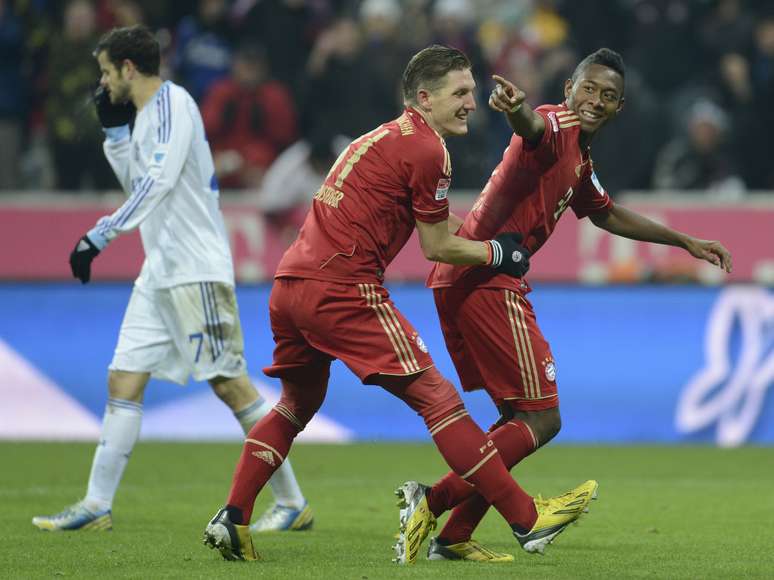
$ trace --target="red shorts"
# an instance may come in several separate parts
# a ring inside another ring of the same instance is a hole
[[[369,376],[377,374],[405,376],[415,374],[434,365],[425,345],[414,328],[395,307],[386,289],[376,284],[354,284],[348,285],[309,279],[279,278],[274,281],[270,299],[270,319],[276,345],[273,365],[263,370],[268,376],[281,377],[289,371],[316,365],[328,365],[334,359],[339,359],[363,381]]]
[[[455,366],[464,390],[469,391],[484,388],[498,406],[506,401],[515,409],[529,411],[548,409],[558,406],[555,363],[548,344],[539,330],[531,304],[524,296],[511,290],[488,288],[470,289],[440,288],[434,290],[435,300],[447,348]]]

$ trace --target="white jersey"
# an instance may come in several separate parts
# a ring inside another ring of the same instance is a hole
[[[87,236],[101,249],[119,234],[139,228],[146,257],[137,283],[150,288],[167,288],[193,282],[219,282],[234,285],[233,265],[224,222],[219,207],[219,192],[212,158],[199,109],[185,89],[167,80],[138,113],[131,136],[127,126],[105,130],[108,136],[103,147],[109,161],[128,197],[127,201],[111,215],[101,218]]]

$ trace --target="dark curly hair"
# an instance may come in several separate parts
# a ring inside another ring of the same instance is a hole
[[[593,64],[601,65],[610,68],[619,74],[624,81],[625,77],[625,66],[622,56],[617,52],[607,48],[601,48],[584,58],[576,67],[572,75],[572,81],[575,82],[584,69]]]
[[[147,27],[140,25],[129,27],[115,28],[104,34],[99,40],[93,53],[95,57],[104,51],[111,63],[120,69],[124,60],[130,60],[141,73],[147,75],[158,75],[160,67],[160,48],[159,43],[153,34]]]

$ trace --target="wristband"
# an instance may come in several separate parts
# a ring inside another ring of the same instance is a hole
[[[490,260],[489,265],[494,268],[500,267],[502,263],[503,253],[502,246],[498,241],[494,240],[490,240],[488,243],[490,250]]]
[[[120,141],[130,136],[130,132],[129,125],[127,124],[122,126],[103,128],[104,133],[109,141],[116,142]]]

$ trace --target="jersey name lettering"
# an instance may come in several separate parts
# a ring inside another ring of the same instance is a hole
[[[344,196],[343,192],[326,185],[322,186],[314,196],[314,199],[330,206],[334,208],[338,208],[339,203]]]

